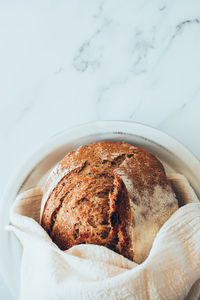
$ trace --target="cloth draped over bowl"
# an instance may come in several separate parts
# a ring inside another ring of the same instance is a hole
[[[200,204],[195,193],[184,176],[179,174],[170,174],[168,176],[182,206],[169,219],[161,228],[154,241],[152,248],[148,257],[143,263],[139,265],[112,251],[102,246],[84,244],[75,246],[68,250],[62,251],[54,244],[48,235],[39,224],[41,203],[43,190],[37,187],[22,193],[18,196],[11,209],[9,230],[15,233],[22,245],[23,251],[21,266],[20,300],[24,300],[41,299],[39,300],[71,299],[133,299],[137,300],[184,299],[198,299],[200,292]]]

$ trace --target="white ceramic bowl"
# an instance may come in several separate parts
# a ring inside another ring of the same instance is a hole
[[[62,132],[48,140],[21,168],[10,182],[6,189],[0,204],[0,220],[1,224],[0,229],[0,269],[8,286],[9,286],[15,298],[18,298],[19,290],[19,278],[22,249],[20,244],[14,235],[4,230],[5,226],[9,223],[9,210],[18,193],[28,189],[42,184],[51,168],[70,151],[81,145],[96,141],[104,140],[125,141],[145,148],[157,156],[163,163],[167,172],[179,172],[185,175],[194,189],[200,199],[200,162],[195,156],[178,141],[164,133],[158,130],[142,124],[132,122],[120,121],[98,121],[100,122],[91,123],[67,130]]]

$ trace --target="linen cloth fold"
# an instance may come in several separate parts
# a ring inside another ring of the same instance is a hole
[[[155,239],[148,257],[140,266],[133,262],[103,246],[91,245],[79,245],[65,251],[60,250],[52,241],[48,235],[39,224],[41,199],[43,193],[42,188],[35,188],[22,193],[18,196],[11,209],[9,230],[14,232],[22,244],[23,252],[21,266],[20,300],[59,300],[112,299],[159,300],[198,299],[200,291],[200,204],[195,193],[184,176],[179,174],[170,174],[169,178],[180,202],[183,206],[179,208],[161,228]]]

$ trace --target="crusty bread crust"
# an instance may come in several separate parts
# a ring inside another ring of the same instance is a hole
[[[63,250],[67,249],[75,245],[83,243],[103,245],[138,263],[142,262],[148,256],[154,237],[162,225],[178,207],[177,199],[166,177],[163,166],[157,158],[144,149],[122,142],[104,142],[93,143],[88,146],[83,146],[78,149],[67,154],[51,173],[46,183],[41,210],[41,224],[56,244]]]

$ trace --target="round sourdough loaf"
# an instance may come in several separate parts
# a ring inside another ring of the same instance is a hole
[[[75,151],[70,152],[57,165],[48,177],[45,187],[41,210],[41,224],[55,243],[63,250],[79,244],[93,244],[102,245],[111,249],[138,263],[144,262],[149,253],[154,239],[162,224],[178,209],[178,203],[175,195],[168,181],[162,164],[155,156],[143,149],[123,142],[113,142],[103,141],[80,147]]]

